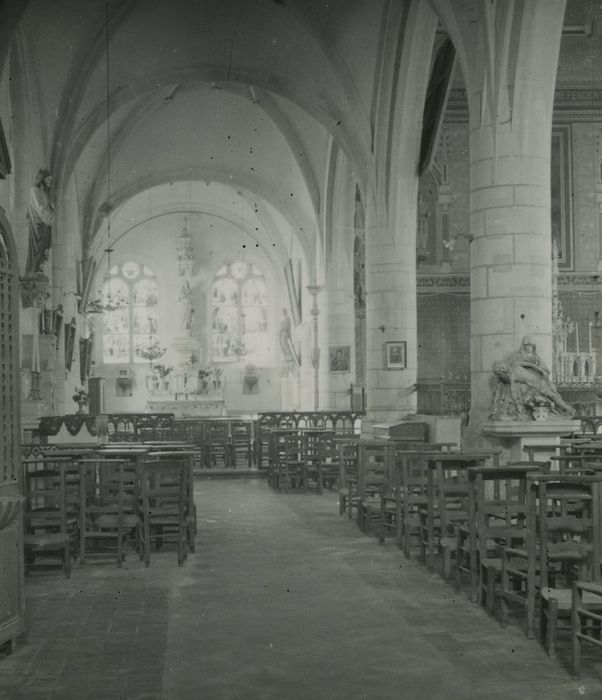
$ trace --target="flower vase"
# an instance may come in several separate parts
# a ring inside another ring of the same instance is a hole
[[[86,403],[78,403],[78,409],[76,413],[76,414],[80,415],[87,414],[88,412]]]

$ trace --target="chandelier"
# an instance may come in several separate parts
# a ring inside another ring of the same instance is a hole
[[[98,293],[97,297],[93,299],[89,299],[86,304],[85,311],[86,314],[96,314],[109,313],[124,308],[128,305],[128,299],[117,290],[111,290],[111,279],[112,277],[110,256],[114,249],[108,248],[104,250],[107,256],[107,263],[108,269],[105,278],[105,286]]]
[[[106,109],[106,178],[107,200],[105,208],[107,227],[107,247],[103,250],[107,258],[107,271],[105,275],[105,285],[96,298],[88,300],[85,307],[85,313],[90,314],[108,313],[126,307],[129,301],[119,293],[111,290],[111,255],[114,251],[111,245],[111,183],[110,179],[111,163],[110,89],[109,32],[109,5],[107,2],[105,10],[105,50],[106,62],[105,85]]]

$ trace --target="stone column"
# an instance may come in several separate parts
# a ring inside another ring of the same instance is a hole
[[[59,415],[71,413],[75,410],[71,398],[74,386],[81,384],[76,373],[77,359],[73,362],[74,375],[67,379],[65,369],[65,359],[64,326],[72,317],[78,317],[78,289],[77,268],[83,255],[81,244],[79,213],[77,207],[77,196],[74,183],[71,179],[66,185],[58,204],[55,224],[53,228],[51,256],[52,262],[52,306],[57,308],[60,304],[63,308],[63,321],[57,341],[57,352],[53,375],[49,380],[52,386],[52,411]],[[78,358],[78,353],[74,349],[74,358]],[[79,336],[84,325],[80,325]],[[96,295],[97,289],[92,294]],[[83,324],[82,318],[79,324]]]
[[[416,384],[417,361],[416,353],[417,329],[416,297],[415,222],[417,183],[409,183],[406,192],[410,192],[407,203],[411,221],[400,222],[400,227],[396,230],[382,222],[377,212],[368,209],[366,227],[366,301],[367,355],[366,372],[368,424],[376,422],[394,422],[416,410],[416,394],[412,387]],[[405,341],[407,345],[407,369],[387,370],[385,366],[385,345],[386,341]]]
[[[427,3],[392,3],[389,8],[388,27],[383,38],[383,57],[382,72],[379,76],[374,180],[366,190],[366,320],[367,346],[366,369],[367,415],[363,423],[363,431],[368,435],[374,422],[395,422],[416,411],[417,338],[416,283],[416,217],[418,178],[418,160],[422,129],[422,118],[437,19]],[[386,370],[385,365],[385,345],[386,341],[403,341],[407,343],[407,368]]]
[[[311,332],[312,342],[311,352],[313,375],[313,403],[312,407],[314,411],[320,410],[320,369],[322,362],[320,347],[319,318],[320,312],[318,301],[318,296],[322,288],[318,285],[308,285],[307,289],[311,296],[312,304],[310,310],[312,333]]]
[[[471,59],[483,74],[469,76],[467,82],[470,110],[471,356],[471,409],[468,442],[478,442],[481,427],[488,417],[494,382],[492,372],[493,363],[519,347],[523,335],[530,334],[536,339],[538,353],[548,367],[552,366],[550,163],[553,98],[564,6],[562,1],[544,2],[536,0],[526,4],[520,18],[508,11],[505,26],[498,27],[487,51],[480,45]],[[504,46],[499,39],[505,31],[510,38]]]
[[[355,187],[355,180],[349,160],[340,150],[336,162],[336,168],[327,217],[329,221],[330,235],[327,240],[325,256],[325,273],[323,279],[323,289],[320,295],[320,344],[323,349],[320,376],[321,407],[325,409],[349,410],[350,404],[350,387],[355,378],[354,308],[353,301],[353,234]]]
[[[354,324],[353,303],[351,289],[351,272],[346,259],[341,259],[337,276],[329,279],[326,287],[320,296],[320,304],[322,309],[320,329],[323,351],[320,375],[322,403],[324,409],[348,410],[350,405],[350,396],[349,389],[354,377],[355,354],[354,341]],[[336,352],[336,349],[340,349],[344,358],[344,365],[335,363],[336,368],[330,366],[330,351]]]

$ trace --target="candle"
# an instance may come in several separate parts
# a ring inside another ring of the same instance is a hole
[[[34,300],[33,311],[33,322],[32,345],[32,372],[39,372],[40,370],[39,346],[38,333],[39,318],[37,305]]]
[[[592,323],[590,320],[589,325],[589,343],[588,352],[591,353],[592,351]]]
[[[577,320],[575,323],[575,336],[576,348],[576,352],[579,353],[579,325]]]

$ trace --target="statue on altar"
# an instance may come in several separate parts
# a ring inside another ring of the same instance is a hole
[[[179,298],[180,304],[180,330],[191,332],[192,326],[192,321],[194,312],[192,298],[192,292],[189,281],[187,279],[182,285]]]
[[[520,421],[539,420],[549,417],[570,417],[574,415],[573,409],[563,400],[550,379],[550,372],[537,353],[534,338],[525,335],[519,349],[503,360],[494,364],[493,371],[497,381],[492,402],[490,416],[491,420],[516,420]]]

